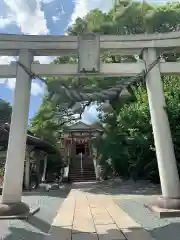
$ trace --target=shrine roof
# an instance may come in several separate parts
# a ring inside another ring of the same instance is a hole
[[[81,121],[80,121],[76,123],[69,126],[68,125],[67,131],[102,131],[102,129],[99,129],[101,128],[94,125],[89,125]]]
[[[39,138],[35,136],[34,135],[33,133],[28,130],[27,133],[27,139],[26,141],[27,145],[32,146],[34,146],[34,148],[48,153],[55,154],[60,154],[60,153],[56,148],[55,146],[54,146],[49,142]],[[9,136],[10,126],[8,123],[6,123],[0,126],[0,145],[5,146],[3,147],[7,148]]]

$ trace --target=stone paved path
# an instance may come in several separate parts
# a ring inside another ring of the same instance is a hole
[[[90,239],[99,240],[148,240],[176,240],[180,239],[180,218],[160,219],[154,214],[144,207],[144,203],[150,202],[160,194],[159,187],[145,182],[136,182],[115,180],[117,181],[107,181],[100,183],[80,183],[66,186],[61,189],[48,192],[45,191],[24,193],[23,201],[27,202],[30,205],[40,205],[41,211],[27,221],[13,220],[0,220],[0,240],[56,240],[92,240]],[[69,195],[68,194],[70,189],[72,189]]]
[[[72,189],[70,193],[66,199],[61,206],[53,223],[48,236],[46,236],[46,240],[85,240],[141,240],[154,240],[154,239],[149,232],[145,230],[137,223],[125,212],[119,207],[115,204],[110,195],[100,194],[95,194],[84,191],[80,189]]]
[[[150,202],[149,198],[142,198],[134,197],[130,199],[116,199],[115,202],[130,216],[145,229],[150,232],[153,237],[157,240],[176,240],[180,239],[180,217],[174,218],[169,218],[161,219],[153,213],[148,209],[144,207],[144,204],[148,204],[148,202]]]
[[[16,219],[14,220],[0,220],[0,240],[44,240],[44,238],[48,233],[54,218],[55,218],[61,204],[68,195],[68,190],[64,189],[59,189],[59,190],[48,192],[43,191],[39,191],[24,193],[23,201],[27,203],[31,206],[40,206],[40,211],[26,221]],[[1,195],[0,198],[1,200]]]

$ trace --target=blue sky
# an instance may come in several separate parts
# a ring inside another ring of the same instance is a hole
[[[82,17],[94,8],[99,8],[104,11],[108,11],[112,6],[114,0],[0,0],[0,33],[21,34],[33,34],[42,35],[46,34],[55,35],[63,35],[69,25],[78,17]],[[44,92],[44,87],[40,81],[35,80],[32,82],[31,97],[29,116],[29,120],[33,117],[38,110],[41,103]],[[0,79],[0,98],[9,101],[12,105],[13,101],[13,93],[15,85],[15,79]],[[95,107],[91,107],[84,112],[83,120],[87,123],[90,123],[97,119],[97,113]],[[14,57],[0,57],[0,64],[6,64],[14,60]],[[41,63],[47,63],[53,60],[49,57],[36,57],[35,61],[36,60],[40,60]],[[160,1],[152,0],[152,2],[166,2],[159,0]]]

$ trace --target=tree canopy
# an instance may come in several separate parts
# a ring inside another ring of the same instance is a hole
[[[12,109],[11,105],[7,102],[1,99],[0,100],[0,125],[6,123],[10,123],[11,119],[11,115]]]
[[[61,108],[57,106],[50,100],[48,95],[44,95],[43,101],[38,112],[37,113],[31,121],[30,128],[31,132],[45,140],[47,140],[55,144],[57,143],[64,127],[66,126],[66,123],[73,122],[76,118],[72,112],[71,109],[65,108]]]
[[[159,32],[163,33],[178,30],[180,25],[179,24],[179,15],[180,3],[169,3],[165,5],[159,6],[154,5],[150,5],[146,3],[142,3],[130,1],[124,1],[118,5],[118,9],[116,8],[111,9],[108,13],[104,13],[98,9],[95,9],[89,13],[83,18],[77,18],[74,24],[69,28],[68,33],[70,35],[76,35],[88,32],[97,32],[103,34],[109,34],[122,35],[146,33]],[[76,89],[76,90],[84,92],[89,92],[91,93],[95,91],[99,92],[103,89],[109,88],[124,80],[124,78],[116,77],[101,77],[97,78],[92,77],[86,78],[68,77],[64,78],[51,78],[51,80],[58,80],[55,82],[51,81],[49,85],[50,87],[52,82],[55,90],[60,83],[67,87]],[[109,63],[136,62],[135,56],[114,56],[111,54],[106,53],[106,54],[100,57],[102,62]],[[59,57],[53,62],[57,64],[66,63],[77,63],[77,58],[73,57]],[[173,61],[178,58],[177,54],[171,53],[167,54],[166,52],[163,57],[168,61]],[[65,94],[61,93],[59,101],[61,102],[66,101],[70,101]]]
[[[157,165],[150,117],[146,89],[144,84],[139,84],[132,89],[136,99],[132,101],[121,104],[115,100],[115,107],[113,112],[100,115],[101,123],[105,125],[105,136],[94,143],[98,148],[101,155],[101,165],[110,157],[112,158],[112,163],[117,172],[122,176],[127,177],[150,179],[154,181],[159,181]],[[98,9],[94,9],[83,18],[77,18],[75,22],[68,30],[68,35],[76,35],[87,32],[98,32],[102,34],[109,34],[122,35],[146,33],[163,33],[172,31],[176,31],[180,29],[180,2],[169,3],[162,5],[154,5],[130,1],[123,1],[123,3],[111,9],[108,13],[104,13]],[[177,161],[180,162],[180,146],[179,131],[180,127],[179,123],[180,115],[179,104],[180,84],[179,77],[172,76],[168,77],[163,77],[165,93],[168,108],[168,112],[175,148]],[[31,123],[32,129],[37,133],[44,136],[51,134],[57,133],[61,127],[53,121],[57,109],[53,108],[53,103],[50,99],[45,97],[39,112]],[[58,81],[70,88],[75,88],[79,91],[88,92],[98,91],[113,86],[124,79],[119,77],[113,78],[85,78],[67,77],[65,78],[58,78]],[[108,54],[101,57],[103,61],[108,63],[125,62],[130,62],[135,61],[135,56],[115,56]],[[54,62],[55,64],[68,63],[77,63],[76,57],[58,57]],[[169,54],[164,56],[167,61],[176,61],[178,56],[175,54]],[[48,119],[44,119],[45,112],[51,113]],[[49,83],[56,78],[48,78]],[[61,95],[63,102],[65,96]],[[47,130],[50,132],[46,135]]]

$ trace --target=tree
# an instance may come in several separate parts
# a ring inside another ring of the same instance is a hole
[[[159,181],[158,171],[150,117],[146,90],[143,84],[133,89],[136,101],[120,105],[117,101],[114,105],[114,111],[110,113],[101,115],[101,123],[105,126],[105,135],[96,142],[103,161],[106,161],[110,156],[116,170],[121,176],[137,178],[147,178],[157,182]],[[107,15],[95,9],[84,18],[78,21],[78,29],[75,21],[74,26],[70,30],[70,34],[74,34],[74,28],[77,34],[82,32],[97,31],[106,34],[132,34],[160,32],[168,32],[178,30],[180,25],[180,3],[170,3],[160,6],[156,6],[134,2],[127,2],[127,4],[120,5],[116,8],[112,9]],[[164,77],[165,89],[169,117],[175,148],[177,160],[180,161],[179,138],[179,124],[178,122],[180,114],[178,101],[179,95],[179,77]],[[104,61],[111,62],[134,61],[133,56],[129,58],[110,56],[104,56]],[[106,88],[110,84],[115,84],[113,77],[105,80],[101,79],[101,84],[100,88]],[[167,61],[175,61],[178,56],[169,54],[164,56]],[[95,78],[95,89],[99,82]],[[116,83],[122,80],[122,78],[117,78]],[[82,21],[83,28],[79,25]]]
[[[101,115],[101,123],[105,125],[105,135],[96,142],[98,148],[103,160],[106,161],[108,157],[112,157],[112,163],[117,172],[124,177],[143,178],[153,179],[154,181],[158,181],[158,171],[149,112],[146,90],[144,84],[140,84],[132,88],[135,98],[131,101],[124,101],[121,105],[115,98],[111,103],[114,109],[113,112]],[[180,3],[170,3],[160,6],[128,1],[124,2],[117,7],[111,9],[107,14],[102,12],[98,9],[93,10],[82,19],[78,18],[69,30],[68,35],[77,35],[86,32],[99,32],[102,34],[115,34],[117,35],[161,32],[162,33],[178,30],[180,25]],[[180,129],[179,124],[180,111],[179,110],[179,78],[175,77],[164,77],[166,98],[168,105],[168,111],[177,158],[178,160],[180,157],[179,151],[180,147],[180,143],[178,135]],[[61,78],[48,78],[48,85],[56,89],[60,83],[65,86],[71,88],[75,88],[79,91],[88,92],[100,91],[121,82],[125,78],[85,78],[81,79],[72,77],[65,77]],[[103,62],[110,63],[136,61],[134,56],[114,56],[111,54],[107,54],[101,57]],[[59,57],[53,62],[57,64],[66,63],[77,63],[77,58],[73,57]],[[166,61],[175,61],[178,56],[174,54],[165,54]],[[66,95],[61,94],[59,102],[67,101],[71,106],[71,102]],[[47,108],[48,104],[43,104],[44,108]],[[52,113],[55,114],[55,109]]]
[[[0,100],[0,125],[6,123],[10,123],[11,119],[11,115],[12,109],[11,105],[7,102],[1,99]]]
[[[179,28],[180,3],[167,4],[162,6],[155,6],[145,3],[141,3],[129,1],[120,1],[120,3],[118,6],[118,12],[116,7],[111,10],[107,14],[102,12],[98,9],[94,9],[83,18],[78,18],[68,31],[68,35],[76,35],[87,32],[98,32],[102,34],[114,34],[118,35],[131,34],[137,34],[147,32],[162,32],[173,31]],[[106,89],[118,83],[125,78],[114,78],[110,77],[110,78],[89,78],[63,78],[59,79],[54,86],[55,89],[60,82],[71,88],[75,88],[79,91],[88,92],[100,91],[102,89]],[[117,63],[133,61],[134,62],[136,61],[134,56],[113,56],[110,54],[106,54],[100,57],[102,61],[108,63]],[[55,62],[56,64],[65,63],[77,63],[77,59],[73,58],[65,57],[59,57]],[[165,59],[170,61],[170,57],[173,61],[179,56],[174,56],[174,54],[166,54]],[[62,95],[63,100],[66,97]],[[52,80],[56,80],[53,77]]]
[[[65,108],[61,108],[57,106],[50,100],[48,95],[45,95],[42,103],[39,110],[35,116],[31,121],[30,126],[30,131],[36,135],[36,136],[40,137],[45,140],[51,141],[52,143],[57,144],[58,141],[63,129],[66,124],[67,123],[71,122],[77,118],[73,116],[72,110]]]

